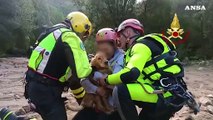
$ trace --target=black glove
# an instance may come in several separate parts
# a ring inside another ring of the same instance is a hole
[[[7,108],[3,108],[0,110],[0,118],[1,120],[5,119],[5,120],[24,120],[24,118],[18,117],[14,114],[8,109]],[[7,116],[7,117],[6,116]],[[6,117],[6,118],[5,118]]]

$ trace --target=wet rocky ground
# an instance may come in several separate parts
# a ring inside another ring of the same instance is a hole
[[[187,62],[186,70],[185,68],[186,73],[184,78],[191,92],[195,95],[197,100],[201,103],[201,112],[196,115],[193,114],[188,108],[189,107],[184,107],[180,112],[176,113],[174,117],[170,119],[173,120],[213,120],[213,66],[212,61],[196,61],[198,62],[193,62],[189,64]],[[23,95],[24,89],[23,81],[24,75],[25,70],[26,72],[27,64],[27,59],[25,58],[0,58],[0,108],[4,107],[8,107],[10,109],[14,111],[16,111],[27,105],[27,101],[24,97]],[[71,120],[72,118],[76,113],[78,106],[72,96],[73,95],[68,95],[70,99],[68,102],[69,103],[69,107],[75,111],[67,110],[68,118]],[[33,117],[37,117],[35,118],[41,119],[38,114],[31,112],[23,116]]]

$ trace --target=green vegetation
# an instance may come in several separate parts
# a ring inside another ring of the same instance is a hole
[[[32,45],[45,26],[50,26],[62,21],[67,14],[72,11],[79,10],[87,14],[93,23],[94,29],[93,36],[86,43],[86,47],[89,53],[94,51],[94,36],[98,29],[105,27],[109,27],[116,28],[122,20],[129,18],[138,18],[144,25],[146,34],[154,32],[162,33],[162,32],[166,33],[166,31],[170,26],[174,13],[177,13],[181,26],[185,32],[190,32],[189,39],[183,44],[177,46],[179,54],[182,58],[187,57],[194,59],[211,59],[213,56],[213,33],[213,13],[212,15],[213,7],[213,0],[142,0],[140,3],[136,0],[2,0],[0,3],[0,53],[1,57],[6,54],[19,55],[24,55],[28,49],[29,45]],[[205,5],[206,10],[191,10],[186,11],[185,9],[186,5]]]

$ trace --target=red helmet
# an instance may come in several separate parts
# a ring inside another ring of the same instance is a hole
[[[134,29],[139,31],[139,32],[143,34],[144,32],[143,25],[136,19],[126,19],[128,20],[124,20],[119,26],[117,30],[118,33],[127,28],[128,27],[130,27]]]
[[[102,29],[101,29],[97,32],[96,37],[96,42],[108,41],[115,42],[117,37],[117,33],[115,32],[116,31],[111,28],[104,28]]]

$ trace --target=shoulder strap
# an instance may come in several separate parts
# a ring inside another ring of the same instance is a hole
[[[159,42],[153,38],[149,36],[146,36],[139,40],[137,41],[140,43],[142,43],[146,45],[150,48],[152,55],[152,59],[146,63],[144,67],[147,67],[153,64],[155,65],[156,68],[156,66],[155,63],[163,59],[166,59],[168,61],[166,58],[170,58],[170,56],[174,56],[172,58],[176,56],[176,51],[175,53],[174,48],[171,49],[170,47],[170,51],[166,53],[162,54],[164,50],[164,46]],[[173,46],[172,43],[171,45]]]
[[[162,34],[154,34],[157,36],[163,39],[168,46],[171,50],[176,50],[176,47],[172,41],[164,35]]]
[[[164,46],[159,42],[153,38],[149,35],[139,39],[137,42],[140,43],[142,43],[148,46],[150,49],[152,53],[152,59],[145,64],[145,68],[151,65],[154,65],[156,69],[157,70],[149,74],[146,74],[143,70],[142,72],[144,75],[145,76],[144,79],[148,79],[147,78],[152,81],[151,77],[150,76],[158,72],[159,74],[160,72],[162,76],[170,76],[171,74],[172,73],[164,72],[163,70],[173,65],[178,65],[182,70],[182,68],[179,61],[174,61],[175,57],[176,59],[176,54],[174,45],[171,43],[170,45],[166,42],[168,46],[171,49],[168,52],[164,53],[163,54],[164,48]],[[163,68],[159,68],[157,64],[156,63],[164,58],[165,60],[168,65],[164,66]],[[177,75],[182,76],[183,72],[179,73],[181,74],[177,74]],[[157,36],[162,38],[163,40],[162,36],[158,36],[157,34]]]
[[[156,40],[151,36],[156,36],[162,39],[171,51],[177,50],[176,49],[176,48],[172,41],[167,38],[167,37],[162,34],[154,33],[146,35],[144,37],[140,37],[137,41],[137,43],[142,43],[148,46],[150,49],[152,53],[152,57],[162,54],[163,50],[164,52],[164,47],[162,43],[161,43],[157,40]]]
[[[38,44],[46,37],[52,32],[58,29],[63,28],[68,28],[66,26],[62,25],[57,25],[59,26],[54,26],[46,29],[45,31],[41,33],[39,37],[37,39],[37,44]]]
[[[152,58],[154,58],[154,57],[159,55],[163,53],[163,45],[159,42],[150,37],[146,37],[141,40],[137,41],[137,43],[142,43],[149,47],[150,49],[152,54]]]

